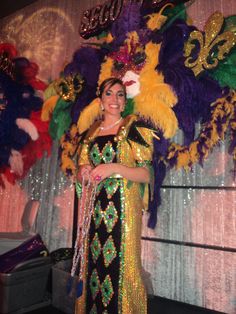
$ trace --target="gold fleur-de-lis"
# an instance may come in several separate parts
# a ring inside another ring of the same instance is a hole
[[[56,92],[66,101],[74,101],[76,97],[81,91],[82,90],[84,81],[80,75],[81,74],[78,74],[74,75],[70,75],[66,77],[58,78],[60,79],[56,80],[54,84]]]
[[[236,42],[236,36],[233,32],[227,31],[220,34],[224,20],[222,13],[218,12],[214,12],[209,18],[206,23],[203,33],[199,31],[195,30],[191,32],[188,40],[185,46],[185,66],[191,68],[195,75],[195,76],[199,75],[203,71],[209,69],[215,68],[218,64],[219,60],[223,60],[230,51]],[[199,52],[197,56],[193,56],[194,50],[198,49],[199,47]]]

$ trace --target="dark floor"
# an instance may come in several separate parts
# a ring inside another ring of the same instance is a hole
[[[153,297],[148,299],[148,314],[211,314],[222,314],[222,312],[218,312],[202,308],[179,302],[173,301],[166,299],[158,297]],[[48,306],[43,308],[29,312],[27,313],[36,314],[62,314],[65,313],[56,309],[51,306]]]

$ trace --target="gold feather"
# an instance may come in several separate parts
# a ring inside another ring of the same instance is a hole
[[[57,95],[53,95],[55,96],[52,96],[45,101],[42,108],[41,117],[42,121],[49,121],[51,117],[53,111],[59,98],[59,96]]]
[[[144,67],[140,73],[140,93],[134,98],[135,102],[135,112],[140,113],[138,114],[146,119],[150,120],[158,127],[163,131],[164,137],[168,138],[173,137],[178,127],[177,119],[174,112],[171,108],[176,104],[177,98],[171,88],[168,84],[164,83],[164,78],[162,73],[156,71],[155,69],[158,63],[158,57],[160,49],[160,45],[148,43],[145,50],[147,56],[146,63]]]
[[[102,82],[106,79],[111,77],[112,75],[112,70],[113,62],[113,58],[112,60],[109,56],[104,63],[102,63],[101,67],[100,74],[98,82],[98,86],[100,86]]]
[[[162,9],[157,13],[154,13],[146,16],[149,18],[147,23],[147,27],[153,31],[155,30],[159,30],[165,22],[166,22],[167,18],[166,16],[162,15],[163,12],[168,6],[173,7],[174,5],[170,3],[166,3],[168,4],[164,5]]]

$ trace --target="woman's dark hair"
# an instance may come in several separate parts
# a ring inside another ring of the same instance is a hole
[[[121,85],[125,94],[125,99],[126,97],[126,90],[125,86],[122,81],[123,80],[118,79],[118,78],[111,77],[109,78],[104,80],[99,87],[98,92],[98,97],[102,98],[101,97],[106,87],[110,87],[109,88],[115,85],[116,84],[117,84]]]

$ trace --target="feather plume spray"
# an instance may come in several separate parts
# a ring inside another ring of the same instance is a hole
[[[176,20],[163,34],[163,38],[159,56],[159,62],[157,69],[163,73],[165,83],[169,84],[174,90],[178,98],[178,102],[174,108],[174,111],[178,119],[179,127],[184,131],[184,145],[189,145],[194,140],[195,130],[195,123],[201,120],[206,122],[209,118],[211,109],[210,104],[222,95],[222,89],[220,88],[218,83],[205,74],[196,80],[196,78],[190,69],[185,67],[183,55],[184,44],[189,35],[195,28],[187,25],[183,20]]]
[[[160,46],[149,42],[146,46],[145,50],[147,57],[146,62],[143,68],[140,73],[140,93],[134,98],[135,104],[135,112],[136,112],[147,120],[151,120],[157,128],[160,128],[163,132],[164,136],[167,138],[173,137],[178,127],[178,123],[176,117],[172,108],[178,100],[168,84],[164,83],[164,79],[163,75],[159,72],[155,71],[156,66],[158,61],[158,55],[160,50]]]
[[[171,167],[175,166],[177,169],[181,168],[185,168],[187,171],[194,163],[198,162],[202,165],[204,161],[212,150],[214,146],[218,144],[220,140],[223,140],[225,133],[233,120],[235,116],[235,108],[236,100],[235,92],[231,91],[228,95],[218,99],[212,104],[211,116],[209,120],[204,126],[201,131],[197,139],[188,146],[183,146],[173,143],[170,146],[168,155],[166,159]]]
[[[28,119],[21,118],[17,118],[16,121],[16,125],[21,129],[25,131],[30,136],[33,141],[36,141],[38,139],[39,135],[37,129],[33,123]]]
[[[71,117],[73,123],[77,123],[79,116],[81,112],[96,96],[96,91],[97,83],[100,71],[100,67],[105,55],[107,51],[103,49],[100,49],[88,47],[82,47],[74,53],[73,57],[72,62],[67,65],[64,70],[64,75],[67,76],[71,74],[79,73],[84,79],[86,88],[83,88],[76,100],[71,110]]]
[[[114,39],[111,44],[112,49],[113,51],[117,51],[123,44],[126,38],[127,34],[133,31],[139,32],[138,31],[140,28],[141,15],[140,14],[140,4],[134,3],[128,3],[123,9],[119,17],[112,25],[111,30],[111,34]]]

